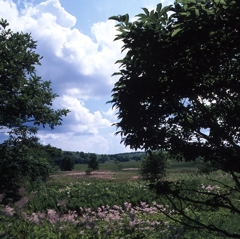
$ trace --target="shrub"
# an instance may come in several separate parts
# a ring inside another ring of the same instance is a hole
[[[99,168],[99,161],[98,163],[97,155],[96,154],[92,154],[90,157],[88,165],[88,168],[92,169],[92,171],[100,169]]]
[[[72,171],[73,168],[74,170],[74,160],[69,156],[64,156],[62,160],[60,165],[60,169],[63,171]]]
[[[142,177],[146,180],[153,181],[158,181],[162,179],[166,176],[166,170],[168,167],[168,163],[166,155],[160,151],[156,152],[150,153],[142,159],[140,167],[140,173]]]
[[[197,165],[199,175],[200,174],[206,174],[208,175],[215,171],[216,171],[221,168],[220,165],[220,164],[209,162],[204,162],[204,160],[200,158],[200,160]]]
[[[87,174],[85,175],[90,175],[91,174],[93,170],[91,168],[87,168],[85,172]]]

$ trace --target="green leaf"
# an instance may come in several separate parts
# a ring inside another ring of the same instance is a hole
[[[228,5],[227,4],[225,0],[219,0],[217,3],[224,5]],[[236,3],[235,0],[234,2]]]
[[[139,17],[142,21],[148,18],[147,17],[145,14],[141,13],[141,14],[136,15],[136,17]]]
[[[174,30],[171,35],[173,37],[179,33],[179,32],[183,30],[180,28],[178,28]]]
[[[200,14],[199,9],[196,8],[195,11],[195,15],[198,17]]]
[[[129,16],[130,15],[126,14],[124,15],[123,15],[119,17],[120,21],[125,23],[127,25],[129,22]]]
[[[157,8],[156,9],[158,13],[160,13],[162,8],[162,3],[158,3],[160,4],[157,4]]]
[[[149,16],[149,10],[146,8],[142,8],[146,15],[147,16]]]
[[[120,16],[112,16],[107,19],[111,20],[120,21]]]
[[[197,0],[178,0],[176,1],[177,3],[186,4],[192,3],[196,4]]]

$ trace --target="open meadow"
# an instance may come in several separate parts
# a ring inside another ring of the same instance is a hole
[[[115,1],[19,0],[0,0],[0,130],[1,134],[0,151],[0,239],[203,239],[240,238],[240,0],[163,0],[153,8],[154,1]],[[141,6],[141,13],[137,13]]]
[[[65,172],[59,171],[55,172],[50,178],[46,184],[41,186],[36,191],[30,191],[26,185],[21,191],[23,198],[12,206],[1,206],[1,211],[0,238],[16,238],[20,239],[35,238],[50,238],[48,239],[66,238],[154,238],[227,238],[218,233],[210,233],[203,229],[190,229],[169,218],[168,214],[175,219],[181,221],[181,216],[174,212],[167,200],[148,187],[148,183],[142,180],[138,172],[139,162],[130,161],[121,163],[121,167],[111,162],[100,164],[99,171],[93,171],[91,175],[86,175],[85,172],[87,165],[75,165],[75,170]],[[209,180],[209,176],[197,174],[197,167],[195,163],[173,162],[168,170],[167,179],[173,182],[184,180],[195,187],[199,187],[209,190],[217,190],[221,191],[221,185]],[[239,219],[233,215],[227,215],[224,210],[212,212],[202,211],[196,207],[195,213],[198,214],[199,220],[211,221],[224,227],[231,227],[231,230],[239,232],[238,223]],[[219,182],[223,181],[228,184],[228,177],[220,172],[215,172],[210,176]]]

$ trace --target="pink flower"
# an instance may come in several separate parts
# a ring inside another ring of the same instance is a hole
[[[20,200],[15,203],[15,206],[19,209],[23,209],[23,208],[27,203],[29,199],[26,197],[22,197]]]
[[[115,206],[114,204],[113,209],[118,210],[120,209],[120,207],[116,205]]]
[[[14,209],[7,205],[7,206],[4,207],[3,212],[5,214],[8,216],[13,216],[15,212],[14,213]]]
[[[69,209],[68,214],[64,214],[62,218],[59,220],[63,221],[67,221],[72,222],[75,224],[79,223],[78,222],[78,220],[76,219],[78,216],[76,212],[77,211],[70,211]]]
[[[130,221],[129,223],[130,227],[134,227],[136,224],[136,222],[134,221]]]
[[[58,221],[59,216],[55,210],[49,209],[47,211],[47,219],[52,223],[56,223],[57,219]]]
[[[34,223],[37,224],[39,223],[39,218],[37,214],[36,213],[32,213],[32,214],[29,219]]]
[[[40,212],[37,213],[39,219],[40,217],[41,219],[45,218],[46,215],[44,214],[46,213]]]

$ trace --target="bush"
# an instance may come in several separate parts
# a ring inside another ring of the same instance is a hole
[[[18,138],[14,138],[10,136],[9,139],[0,144],[0,152],[1,156],[0,165],[0,194],[4,195],[3,202],[4,204],[8,204],[19,200],[22,197],[19,193],[19,189],[23,184],[27,184],[35,187],[36,186],[41,184],[46,181],[49,176],[52,169],[52,165],[48,161],[41,153],[33,155],[32,152],[34,149],[37,153],[37,144],[36,138],[33,137],[31,138],[32,142],[28,141],[23,143]]]
[[[91,174],[93,170],[91,168],[87,168],[85,172],[87,176],[88,175],[92,175]]]
[[[74,160],[69,156],[64,156],[62,160],[60,165],[60,169],[63,171],[72,171],[73,168],[74,170]]]
[[[98,163],[97,155],[96,154],[92,154],[90,157],[88,165],[88,168],[92,169],[92,171],[100,169],[99,168],[99,161]]]
[[[162,180],[166,175],[166,170],[168,167],[168,163],[166,155],[160,151],[156,152],[150,153],[142,159],[140,167],[140,173],[142,177],[146,180],[153,181],[151,182]]]
[[[216,167],[209,163],[202,162],[200,163],[199,163],[197,167],[198,167],[198,173],[201,174],[206,174],[208,175],[212,173],[213,172],[218,170]]]

